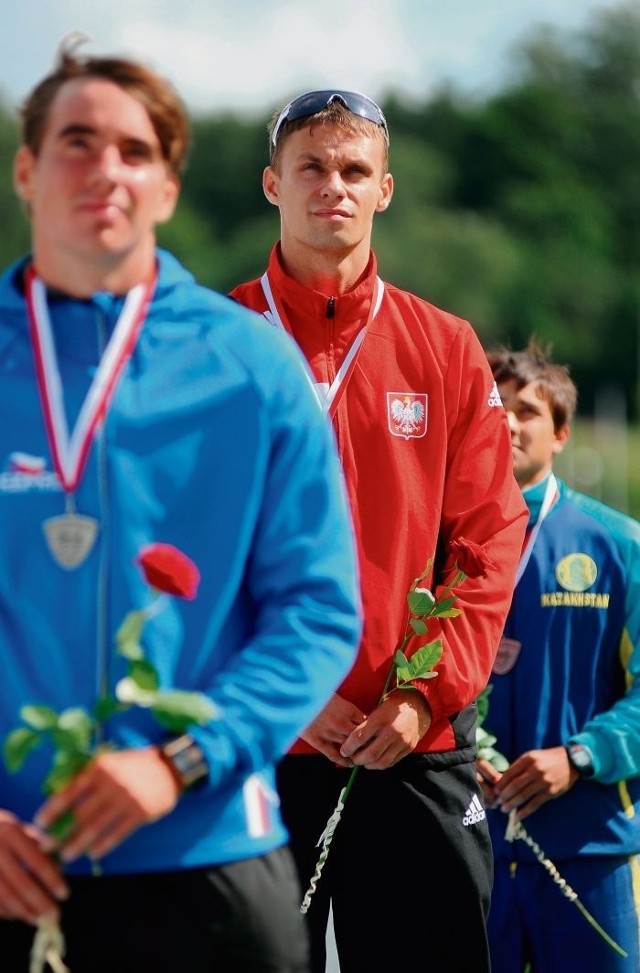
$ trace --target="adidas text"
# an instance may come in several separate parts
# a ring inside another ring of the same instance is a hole
[[[464,816],[462,822],[465,827],[479,823],[486,819],[486,813],[477,795],[474,795]]]

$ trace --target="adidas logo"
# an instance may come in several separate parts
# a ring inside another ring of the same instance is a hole
[[[477,795],[474,794],[462,820],[463,825],[467,827],[485,820],[486,814],[484,809]]]
[[[500,395],[498,391],[497,385],[495,381],[492,387],[486,404],[490,407],[502,407],[503,404]]]

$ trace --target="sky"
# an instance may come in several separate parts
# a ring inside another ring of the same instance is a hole
[[[509,78],[510,50],[542,22],[573,33],[587,26],[595,12],[619,5],[620,0],[102,0],[15,0],[3,5],[0,39],[0,93],[10,106],[16,106],[31,88],[51,68],[57,46],[64,35],[75,30],[86,32],[93,40],[83,49],[92,54],[115,53],[142,58],[171,79],[194,114],[215,114],[223,111],[260,116],[305,90],[335,86],[363,91],[379,100],[392,93],[410,100],[424,100],[444,83],[453,83],[460,91],[481,97],[495,91]]]

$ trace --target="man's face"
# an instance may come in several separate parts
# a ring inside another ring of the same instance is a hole
[[[531,486],[545,478],[551,470],[553,457],[563,450],[569,435],[569,427],[565,426],[556,432],[549,403],[538,395],[536,382],[532,382],[518,390],[514,379],[498,384],[498,389],[508,416],[511,435],[512,452],[515,476],[521,488]]]
[[[267,167],[263,179],[263,187],[268,200],[280,208],[282,247],[341,254],[360,247],[368,253],[374,214],[385,210],[390,202],[393,186],[392,176],[384,171],[384,149],[380,140],[361,134],[346,132],[337,125],[317,125],[312,128],[304,127],[286,136],[281,148],[276,168]]]
[[[45,262],[61,253],[85,260],[110,263],[141,252],[148,254],[155,242],[154,226],[171,218],[178,193],[178,183],[163,160],[159,142],[150,118],[142,103],[112,82],[102,79],[85,78],[71,80],[62,86],[52,103],[37,156],[26,146],[21,147],[16,158],[15,181],[17,192],[29,206],[36,260]]]

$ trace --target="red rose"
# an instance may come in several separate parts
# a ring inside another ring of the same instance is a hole
[[[140,565],[146,580],[151,587],[168,594],[175,595],[191,600],[196,595],[200,579],[199,570],[191,559],[177,548],[169,544],[155,543],[147,546],[142,550],[136,559]]]
[[[451,545],[451,549],[456,559],[457,566],[468,578],[486,577],[488,570],[496,566],[482,546],[471,540],[461,537],[454,540]]]

